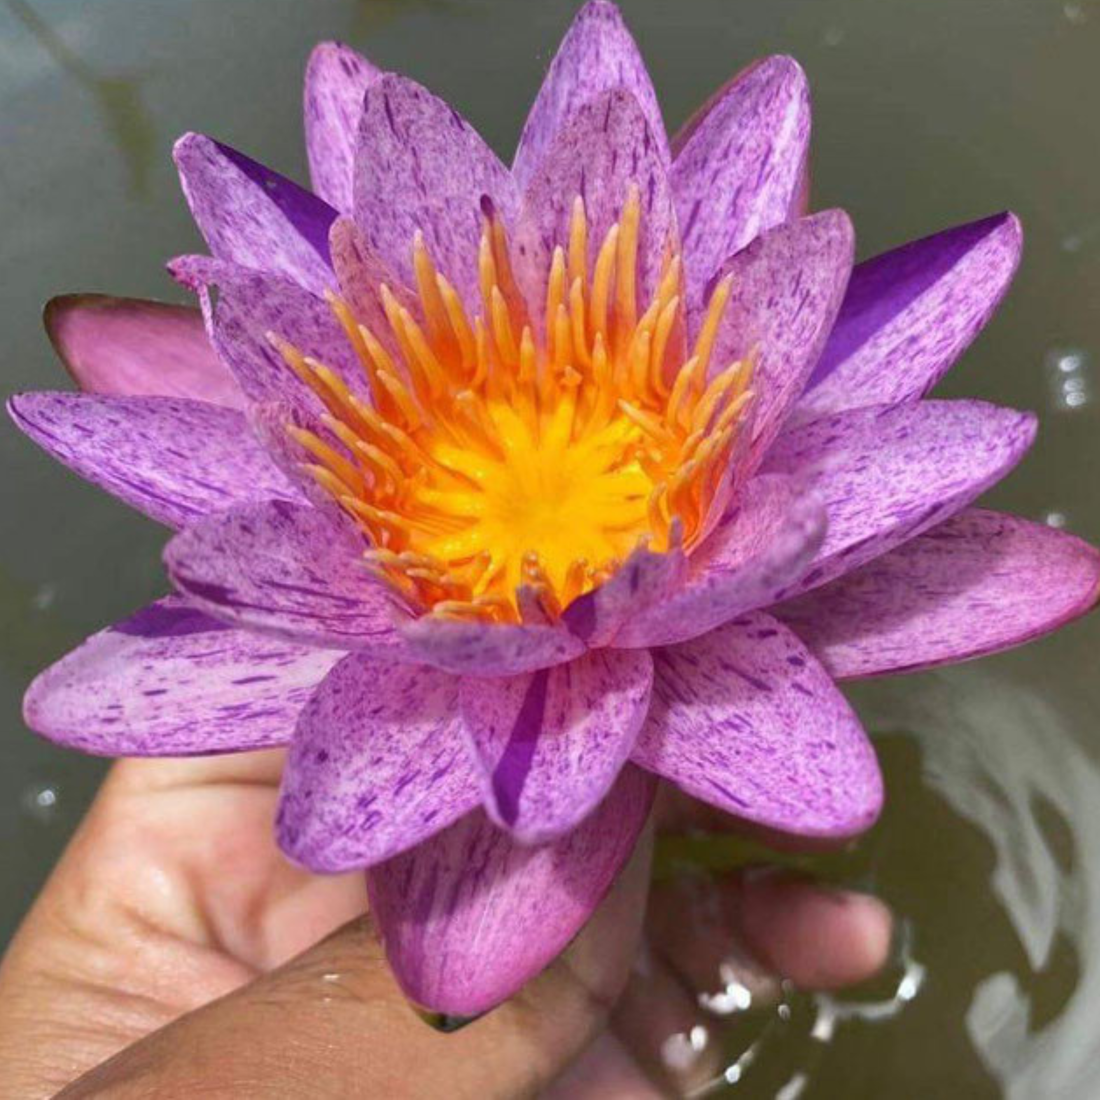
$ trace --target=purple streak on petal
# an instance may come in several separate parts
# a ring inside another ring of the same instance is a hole
[[[355,395],[369,397],[366,379],[354,349],[327,302],[297,285],[290,279],[199,256],[175,258],[169,266],[174,277],[201,295],[212,344],[237,380],[249,402],[284,401],[296,407],[319,412],[324,410],[318,398],[297,376],[271,343],[271,333],[332,369]]]
[[[561,625],[516,625],[459,621],[425,615],[402,626],[401,633],[410,651],[417,660],[455,674],[482,677],[507,676],[553,666],[580,656],[585,650],[585,644]]]
[[[174,155],[185,195],[196,222],[215,257],[247,267],[287,276],[317,295],[333,283],[328,254],[328,230],[337,213],[328,204],[291,181],[229,147],[198,134],[187,134],[176,143]]]
[[[482,227],[482,198],[487,195],[507,228],[512,228],[517,202],[512,176],[478,134],[448,105],[411,80],[389,73],[380,76],[366,91],[355,160],[354,218],[367,243],[407,286],[415,285],[412,257],[414,232],[421,229],[429,254],[469,308],[478,307],[478,248]]]
[[[1006,213],[957,227],[906,245],[856,266],[838,319],[796,412],[801,422],[846,408],[908,401],[924,396],[984,327],[1004,295],[1017,268],[1022,247],[1022,231],[1016,216]]]
[[[475,681],[466,718],[469,725],[477,724],[473,730],[475,746],[485,745],[491,749],[500,748],[492,743],[494,734],[503,733],[492,724],[492,707],[485,707],[487,694],[515,694],[509,690],[517,683],[521,686],[526,684],[519,711],[512,724],[498,761],[489,774],[490,786],[488,805],[497,810],[496,818],[503,827],[515,827],[519,814],[519,799],[534,760],[545,717],[547,686],[550,670],[543,669],[525,676],[498,681]],[[504,699],[505,709],[510,710],[510,700]],[[489,721],[485,721],[485,710],[490,711]]]
[[[134,616],[95,635],[35,679],[25,697],[24,708],[27,725],[55,742],[100,756],[181,756],[243,751],[285,744],[290,740],[299,711],[339,656],[231,629],[187,605],[179,597],[169,597],[140,610]]]
[[[93,294],[76,294],[52,298],[43,316],[49,338],[69,373],[85,392],[119,396],[165,396],[197,399],[232,408],[243,408],[245,401],[236,380],[219,359],[209,341],[199,311],[189,307]]]
[[[271,499],[298,501],[301,495],[276,467],[252,435],[242,412],[198,401],[165,397],[113,397],[87,394],[42,392],[17,395],[9,400],[8,409],[17,426],[47,452],[81,476],[158,521],[176,528],[204,515],[240,504]]]
[[[781,597],[786,598],[819,586],[866,563],[956,513],[1001,479],[1023,456],[1035,438],[1035,415],[973,401],[931,401],[850,410],[817,420],[784,435],[768,455],[765,470],[793,475],[825,502],[829,529],[809,571]]]
[[[363,540],[354,529],[311,507],[274,502],[230,510],[196,522],[175,536],[165,549],[165,562],[173,583],[199,608],[227,622],[307,644],[351,650],[369,650],[399,660],[403,649],[395,627],[396,611],[384,589],[371,579],[362,565]]]
[[[669,162],[668,142],[657,97],[638,49],[617,8],[604,0],[591,0],[576,15],[553,60],[524,126],[513,164],[513,173],[520,188],[525,188],[551,147],[556,137],[581,107],[613,88],[622,88],[631,93],[641,108],[665,163]]]
[[[407,996],[427,1009],[459,1015],[476,1015],[495,1007],[551,963],[589,919],[631,854],[651,807],[656,784],[643,771],[627,766],[603,803],[574,831],[552,843],[535,847],[519,845],[478,810],[409,852],[367,870],[371,912],[379,925],[392,968]]]
[[[464,679],[459,699],[488,815],[523,844],[542,844],[568,832],[598,806],[627,760],[647,710],[652,682],[652,662],[647,652],[602,650],[590,651],[574,661],[526,675],[494,680]]]
[[[712,375],[757,350],[758,360],[751,386],[756,395],[751,445],[736,462],[735,479],[740,480],[754,469],[783,424],[801,393],[833,325],[852,266],[854,239],[851,222],[842,210],[826,211],[768,231],[722,266],[715,280],[732,275],[732,288],[713,350],[710,369]]]
[[[627,621],[612,641],[612,645],[632,648],[675,644],[696,637],[749,610],[769,604],[804,573],[825,535],[825,514],[820,502],[794,479],[760,475],[749,482],[735,506],[690,559],[691,572],[680,590]]]
[[[669,245],[675,244],[677,233],[664,153],[648,124],[644,112],[629,91],[620,88],[609,91],[584,105],[558,134],[531,178],[525,191],[514,246],[518,278],[533,315],[541,321],[550,264],[555,245],[567,246],[573,202],[578,195],[584,200],[589,224],[589,263],[591,267],[608,230],[619,217],[631,183],[638,185],[642,204],[638,252],[638,301],[646,304],[655,288]]]
[[[197,634],[212,634],[220,631],[227,632],[231,630],[229,626],[204,614],[179,597],[167,597],[140,609],[129,618],[113,625],[108,630],[138,638],[160,638],[185,637]]]
[[[810,100],[805,74],[794,59],[778,55],[758,62],[737,76],[695,123],[676,155],[670,176],[683,243],[688,289],[688,310],[693,314],[703,303],[703,290],[724,261],[765,231],[789,220],[795,207],[808,156],[810,129]]]
[[[355,148],[366,88],[380,76],[380,70],[353,49],[339,42],[324,42],[314,48],[307,64],[304,87],[304,125],[311,180],[316,193],[338,211],[349,214],[353,205],[353,177]]]
[[[378,863],[410,848],[443,829],[479,805],[478,785],[463,742],[457,679],[432,669],[386,665],[358,655],[349,655],[329,675],[301,714],[283,776],[276,826],[279,845],[292,858],[316,872],[334,873]]]
[[[1082,541],[1044,525],[990,511],[971,508],[840,579],[775,609],[775,613],[800,635],[834,677],[852,678],[911,671],[966,660],[1030,641],[1093,609],[1100,594],[1100,552]]]
[[[696,797],[754,825],[800,838],[838,840],[859,834],[873,823],[882,805],[882,782],[874,751],[852,710],[823,669],[790,630],[768,615],[757,611],[689,643],[656,652],[653,704],[631,759]]]
[[[565,625],[588,646],[593,648],[609,644],[623,625],[670,595],[684,581],[687,571],[687,559],[678,546],[665,553],[657,553],[641,547],[634,551],[619,570],[604,584],[574,600],[561,617]]]

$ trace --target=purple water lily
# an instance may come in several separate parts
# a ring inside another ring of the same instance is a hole
[[[189,134],[175,148],[184,191],[212,255],[173,260],[172,273],[200,294],[203,311],[92,296],[56,300],[47,314],[52,339],[85,393],[34,393],[11,400],[15,422],[58,460],[176,532],[164,557],[177,592],[96,635],[36,679],[26,698],[27,723],[52,740],[102,755],[185,755],[289,746],[276,825],[288,856],[322,873],[364,868],[392,967],[411,999],[437,1010],[470,1015],[497,1004],[553,959],[586,920],[635,846],[660,777],[757,829],[818,841],[853,837],[875,821],[883,791],[872,747],[834,681],[959,661],[1029,640],[1088,610],[1098,598],[1100,555],[1066,533],[970,505],[1019,461],[1034,437],[1034,417],[981,402],[924,399],[993,313],[1016,268],[1022,237],[1011,213],[954,228],[854,267],[852,225],[841,210],[805,216],[810,119],[805,74],[790,58],[770,57],[741,72],[669,142],[645,67],[614,6],[593,0],[577,16],[546,76],[509,171],[453,110],[413,81],[381,71],[343,45],[318,46],[305,75],[306,136],[315,195],[216,141]]]

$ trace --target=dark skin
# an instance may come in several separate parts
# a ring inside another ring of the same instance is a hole
[[[661,1059],[661,1042],[699,1019],[695,993],[712,985],[719,960],[737,958],[747,981],[760,988],[779,972],[805,987],[833,988],[861,980],[883,965],[889,945],[891,918],[879,901],[776,875],[740,875],[709,885],[674,883],[650,890],[651,829],[600,909],[565,954],[507,1003],[454,1034],[437,1033],[412,1012],[393,979],[368,913],[362,876],[316,877],[288,864],[275,847],[271,826],[282,754],[269,752],[210,759],[122,762],[114,770],[0,964],[0,1098],[219,1098],[470,1097],[643,1098],[677,1094],[714,1071],[711,1062],[673,1070]],[[683,820],[685,801],[665,793],[661,821]],[[634,966],[644,941],[645,968]]]

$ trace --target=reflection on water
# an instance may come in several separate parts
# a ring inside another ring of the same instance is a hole
[[[1079,746],[1063,712],[1037,692],[1007,678],[971,669],[920,677],[921,691],[902,693],[887,682],[861,686],[854,694],[871,729],[908,731],[878,737],[890,795],[884,820],[868,840],[849,851],[824,858],[776,857],[834,881],[876,891],[896,905],[900,926],[893,966],[868,988],[841,995],[805,994],[784,987],[782,998],[755,999],[730,974],[716,976],[717,993],[700,996],[699,1004],[715,1022],[709,1033],[676,1035],[673,1050],[702,1052],[707,1041],[722,1044],[721,1067],[711,1080],[690,1095],[804,1098],[894,1095],[900,1079],[918,1095],[999,1096],[1022,1100],[1090,1097],[1100,1056],[1100,954],[1100,768]],[[761,850],[727,838],[664,845],[661,872],[674,873],[678,864],[718,868],[761,858]],[[911,1053],[904,1067],[872,1053],[883,1045]],[[916,1051],[937,1052],[917,1060]]]
[[[668,1036],[666,1060],[713,1067],[713,1093],[794,1100],[906,1097],[1092,1100],[1089,1065],[1100,1059],[1100,684],[1100,617],[1025,652],[949,672],[862,686],[852,694],[878,739],[890,795],[882,824],[852,851],[795,865],[883,896],[907,929],[890,972],[847,997],[814,997],[728,968],[700,1004],[705,1022]],[[1100,501],[1091,472],[1100,460],[1095,370],[1100,292],[1100,144],[1091,139],[1100,91],[1100,10],[1094,0],[892,0],[624,0],[673,127],[752,55],[776,50],[795,54],[810,72],[817,114],[814,171],[816,206],[843,205],[855,216],[861,256],[1010,204],[1021,213],[1029,241],[1024,266],[1005,310],[943,386],[945,396],[975,396],[1045,412],[1038,448],[991,503],[1100,540]],[[170,166],[170,141],[188,127],[211,132],[301,179],[300,70],[314,40],[338,37],[431,85],[469,115],[506,155],[573,0],[356,0],[139,3],[135,0],[4,0],[0,5],[0,95],[4,99],[0,255],[6,292],[4,390],[65,384],[40,329],[41,306],[51,294],[90,289],[159,297],[178,293],[162,275],[161,261],[198,245]],[[102,764],[35,741],[19,727],[19,698],[30,675],[92,631],[161,593],[163,532],[59,471],[12,431],[0,432],[0,516],[0,692],[7,735],[0,739],[0,832],[5,842],[0,937],[10,931],[102,775]],[[754,853],[725,841],[672,854],[720,868]]]
[[[976,1051],[1010,1098],[1085,1097],[1095,1085],[1100,1046],[1097,1012],[1100,1005],[1100,796],[1100,774],[1094,761],[1080,748],[1062,710],[1041,695],[996,678],[972,673],[962,677],[935,679],[921,695],[879,700],[883,717],[922,731],[927,783],[987,838],[996,853],[990,884],[1026,955],[1026,965],[994,970],[976,983],[965,1024]]]

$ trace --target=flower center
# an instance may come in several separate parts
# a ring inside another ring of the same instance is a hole
[[[710,372],[711,355],[731,286],[726,279],[715,288],[690,356],[685,349],[680,258],[670,250],[649,306],[638,316],[637,255],[640,224],[639,191],[631,186],[618,223],[612,226],[588,265],[588,220],[580,198],[574,202],[568,242],[553,251],[540,324],[530,318],[512,271],[504,226],[490,209],[485,218],[479,254],[481,312],[470,318],[451,284],[436,270],[419,233],[412,246],[418,293],[403,300],[386,284],[377,288],[386,314],[386,331],[372,332],[342,299],[329,300],[363,366],[374,402],[363,402],[329,369],[272,335],[283,358],[325,403],[324,434],[289,425],[287,431],[311,456],[307,471],[358,523],[370,542],[366,563],[415,612],[505,622],[553,621],[573,599],[603,582],[639,544],[663,552],[679,541],[690,549],[727,501],[726,468],[751,400],[751,359]]]

